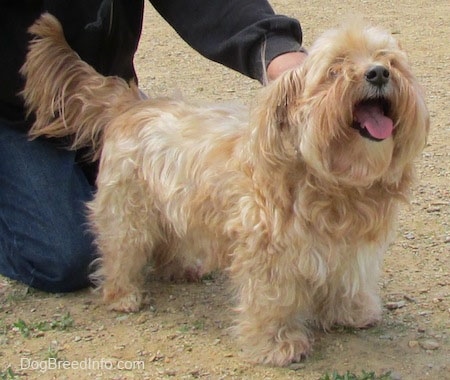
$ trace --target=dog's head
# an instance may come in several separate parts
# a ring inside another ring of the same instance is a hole
[[[314,43],[303,66],[284,74],[266,89],[265,109],[259,111],[259,125],[266,124],[267,131],[259,130],[259,143],[273,156],[279,155],[280,160],[288,151],[292,158],[293,147],[298,158],[314,171],[316,175],[336,183],[343,183],[353,186],[370,186],[375,180],[391,184],[399,183],[406,169],[410,168],[412,161],[424,147],[429,127],[429,119],[422,91],[410,69],[406,55],[390,34],[377,28],[368,27],[358,22],[348,26],[327,31]]]

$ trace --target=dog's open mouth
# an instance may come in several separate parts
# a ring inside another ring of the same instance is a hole
[[[394,129],[394,125],[393,121],[389,116],[390,104],[388,100],[384,98],[380,98],[378,99],[371,99],[362,101],[356,104],[353,112],[354,118],[352,127],[358,130],[362,136],[375,141],[381,141],[391,136]]]

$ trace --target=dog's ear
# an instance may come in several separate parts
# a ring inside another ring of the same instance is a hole
[[[300,68],[296,68],[285,73],[276,80],[268,85],[267,89],[269,93],[266,105],[268,113],[267,116],[268,117],[267,121],[277,128],[280,129],[288,128],[289,124],[289,111],[300,96],[302,87],[300,74],[301,70]]]
[[[302,91],[302,68],[299,67],[288,71],[262,89],[257,104],[257,108],[253,114],[255,118],[253,121],[254,127],[253,131],[256,147],[263,156],[268,160],[277,162],[286,160],[286,155],[292,152],[296,143],[294,141],[298,131],[293,130],[292,126],[296,124],[294,120],[296,106]]]

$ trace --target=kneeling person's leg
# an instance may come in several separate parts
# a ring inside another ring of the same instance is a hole
[[[29,141],[25,134],[4,123],[0,123],[0,274],[25,283],[39,289],[52,292],[63,292],[76,290],[88,286],[88,267],[93,258],[93,239],[87,228],[85,202],[92,198],[92,188],[82,170],[75,162],[75,153],[57,147],[45,139]]]

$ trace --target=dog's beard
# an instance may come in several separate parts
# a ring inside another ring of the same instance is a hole
[[[355,128],[355,123],[360,123],[355,118],[354,110],[358,103],[350,101],[347,106],[342,106],[342,103],[335,103],[328,98],[324,104],[315,106],[307,118],[300,142],[301,155],[310,166],[315,169],[317,176],[336,182],[353,186],[368,186],[381,177],[388,171],[391,164],[395,147],[395,137],[394,122],[389,119],[386,123],[390,124],[375,137],[364,127]],[[382,139],[379,138],[381,134],[390,134]],[[327,111],[318,110],[322,105]]]

